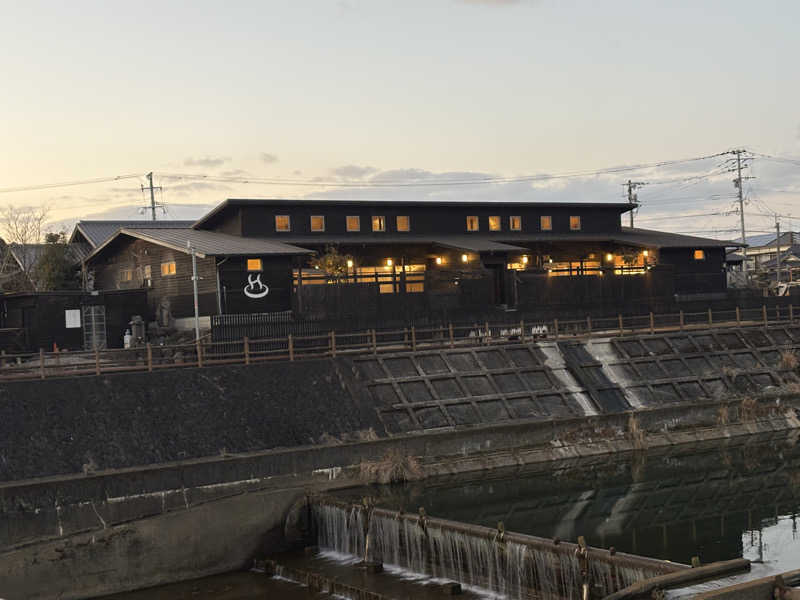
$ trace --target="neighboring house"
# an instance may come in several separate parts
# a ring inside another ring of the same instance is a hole
[[[70,237],[69,243],[84,244],[91,250],[102,244],[123,228],[154,229],[161,229],[190,228],[194,222],[183,220],[165,220],[157,221],[135,220],[83,220],[77,222]]]
[[[569,289],[573,284],[582,286],[589,304],[602,288],[604,303],[638,294],[669,296],[725,292],[726,247],[738,247],[737,243],[621,226],[621,215],[632,208],[628,203],[593,204],[585,203],[278,200],[227,200],[188,228],[141,222],[119,229],[103,242],[92,242],[92,222],[80,222],[75,234],[95,246],[83,264],[95,273],[96,289],[147,288],[152,308],[167,299],[176,318],[193,315],[191,243],[197,255],[200,314],[294,311],[309,312],[368,311],[378,296],[397,299],[398,310],[413,301],[429,313],[455,296],[475,307],[512,307],[540,301],[539,290],[560,291],[565,300],[576,301]],[[344,262],[334,274],[313,268],[312,257],[327,254],[332,246]],[[336,289],[335,297],[324,291]]]
[[[746,251],[747,272],[756,273],[763,270],[770,270],[765,265],[776,258],[779,248],[782,253],[800,244],[800,233],[791,231],[781,233],[779,242],[775,236],[757,236],[753,238],[748,238],[749,245]]]
[[[6,246],[10,257],[14,262],[14,267],[18,270],[19,276],[25,278],[30,285],[30,289],[35,290],[39,288],[38,282],[36,280],[36,269],[40,260],[48,248],[49,244],[12,244]],[[77,271],[88,254],[87,250],[84,246],[77,244],[68,244],[67,249],[67,257],[75,266],[75,270]],[[9,271],[8,266],[5,271]]]
[[[795,281],[800,280],[800,244],[796,244],[791,246],[781,249],[780,256],[780,277],[778,277],[778,260],[777,253],[773,258],[764,261],[759,264],[760,272],[766,274],[770,280],[791,281]],[[800,238],[796,240],[800,243]]]

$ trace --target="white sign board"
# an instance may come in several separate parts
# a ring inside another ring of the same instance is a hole
[[[66,328],[81,328],[81,313],[80,309],[66,309],[65,312],[65,318]]]

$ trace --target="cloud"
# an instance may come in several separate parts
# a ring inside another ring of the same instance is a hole
[[[267,164],[271,164],[277,162],[278,162],[278,157],[274,154],[263,152],[260,155],[261,161]]]
[[[218,167],[231,160],[229,157],[206,157],[196,158],[190,157],[184,160],[184,165],[190,167],[213,168]]]
[[[187,195],[213,191],[230,190],[229,186],[222,184],[202,181],[178,183],[168,186],[164,186],[165,191],[171,195],[187,196]]]
[[[141,211],[139,204],[129,204],[111,208],[101,211],[82,215],[79,220],[113,220],[150,221],[150,211]],[[208,213],[214,204],[190,203],[185,204],[177,203],[171,203],[166,206],[166,214],[159,209],[157,213],[158,220],[195,220]],[[70,234],[78,218],[73,217],[52,222],[48,225],[54,230],[65,230]]]
[[[350,179],[361,179],[378,171],[374,167],[354,165],[344,165],[332,170],[333,174],[339,177]]]
[[[240,177],[249,176],[248,171],[240,169],[233,169],[231,170],[224,171],[220,173],[220,176],[225,177]]]
[[[498,6],[504,6],[509,5],[520,4],[522,0],[458,0],[465,4],[477,5]]]

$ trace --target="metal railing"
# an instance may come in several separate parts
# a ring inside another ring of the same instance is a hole
[[[136,371],[151,372],[162,369],[239,364],[247,365],[267,361],[292,361],[316,358],[428,349],[483,346],[513,342],[522,343],[536,339],[559,340],[662,333],[723,327],[762,327],[795,323],[795,309],[790,305],[784,307],[731,310],[638,315],[574,320],[544,320],[495,323],[489,322],[432,327],[346,332],[330,331],[324,334],[253,339],[245,338],[236,341],[214,342],[204,338],[195,342],[177,345],[144,345],[128,349],[81,351],[64,351],[12,354],[0,353],[0,380],[27,380]]]

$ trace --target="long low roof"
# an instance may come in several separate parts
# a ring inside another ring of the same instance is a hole
[[[144,228],[123,228],[115,235],[93,251],[86,259],[89,260],[100,252],[114,240],[123,235],[143,240],[189,254],[189,242],[198,257],[215,256],[290,255],[311,254],[311,250],[276,241],[257,238],[244,237],[204,230],[197,230],[186,228],[160,229]]]
[[[740,242],[721,240],[643,229],[622,227],[621,231],[608,233],[583,233],[579,232],[559,233],[538,232],[534,233],[512,232],[502,232],[496,233],[482,232],[454,235],[432,235],[380,233],[342,234],[330,236],[324,234],[288,235],[279,234],[280,239],[288,244],[317,246],[327,244],[354,246],[363,245],[426,244],[483,252],[488,251],[518,251],[527,249],[515,244],[585,242],[583,243],[605,242],[651,248],[668,248],[691,247],[699,248],[724,247],[740,247]]]
[[[74,242],[76,237],[76,232],[80,232],[86,239],[90,243],[93,248],[99,246],[112,237],[121,229],[126,228],[134,228],[138,229],[149,228],[155,229],[168,228],[190,228],[194,221],[179,220],[147,221],[143,220],[80,220],[75,226],[75,228],[69,241]]]

